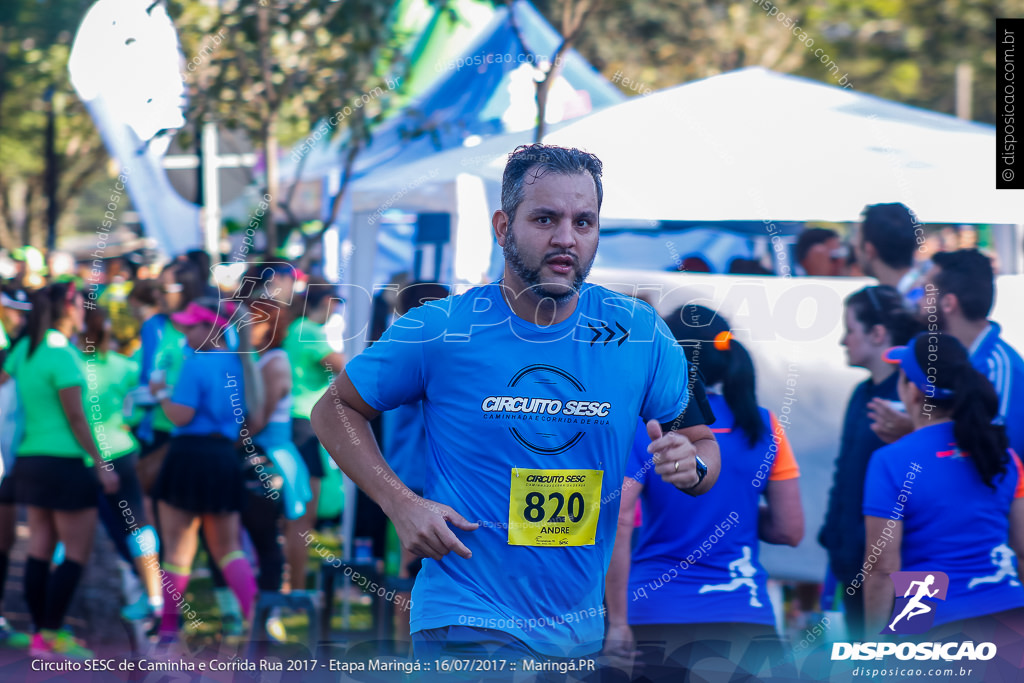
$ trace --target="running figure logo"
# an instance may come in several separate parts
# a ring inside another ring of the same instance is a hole
[[[948,587],[948,576],[942,572],[894,572],[891,577],[894,584],[896,597],[893,608],[891,621],[881,634],[918,634],[926,632],[934,624],[936,600],[945,600]]]
[[[990,554],[991,562],[997,568],[994,575],[972,578],[968,584],[968,589],[972,589],[981,584],[999,583],[1007,579],[1010,586],[1020,586],[1017,571],[1014,565],[1015,553],[1008,545],[1004,543],[993,548]]]
[[[757,598],[757,584],[753,578],[757,571],[751,561],[751,550],[749,546],[742,546],[742,557],[729,563],[730,576],[734,577],[730,582],[723,584],[705,584],[697,591],[701,594],[713,591],[734,591],[747,586],[750,591],[749,606],[754,607],[763,607],[762,603]]]

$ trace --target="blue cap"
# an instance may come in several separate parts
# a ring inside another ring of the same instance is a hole
[[[883,353],[883,358],[886,362],[899,365],[909,380],[915,384],[929,398],[948,399],[953,397],[955,392],[950,389],[937,387],[929,380],[917,361],[914,350],[916,343],[926,334],[920,334],[907,345],[892,347]]]

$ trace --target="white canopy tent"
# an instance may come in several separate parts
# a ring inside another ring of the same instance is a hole
[[[913,208],[922,222],[1010,224],[1024,223],[1024,199],[1016,192],[995,190],[995,128],[805,79],[749,67],[630,100],[550,130],[544,142],[579,147],[595,153],[604,161],[604,219],[715,221],[727,220],[854,221],[866,204],[899,201]],[[376,210],[404,187],[408,190],[390,205],[407,210],[438,210],[436,185],[452,182],[460,172],[499,182],[506,154],[530,137],[514,134],[487,139],[479,145],[440,153],[403,166],[386,166],[357,182],[352,191],[357,210]]]

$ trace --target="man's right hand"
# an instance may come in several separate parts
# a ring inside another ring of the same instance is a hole
[[[478,528],[479,524],[469,522],[461,515],[449,506],[417,496],[412,496],[399,502],[390,516],[404,549],[417,556],[439,560],[451,551],[466,559],[472,558],[472,552],[465,546],[448,526],[448,522],[464,531],[472,531]]]
[[[893,443],[913,431],[913,423],[907,414],[896,410],[883,399],[875,398],[868,402],[868,418],[872,421],[870,428],[884,443]]]
[[[605,636],[604,647],[601,653],[602,664],[622,671],[631,677],[640,673],[641,669],[637,669],[636,659],[641,653],[636,648],[635,640],[631,628],[627,623],[618,625],[609,625]]]

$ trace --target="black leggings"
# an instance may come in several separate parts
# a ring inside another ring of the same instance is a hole
[[[258,588],[263,591],[280,591],[283,578],[284,556],[279,531],[279,521],[281,514],[280,504],[261,494],[251,494],[241,518],[242,524],[248,534],[256,552],[259,570],[257,580]]]
[[[98,514],[107,533],[121,557],[134,568],[134,562],[127,540],[136,530],[147,526],[146,514],[142,501],[142,493],[135,466],[137,457],[134,453],[109,461],[119,478],[119,488],[115,493],[107,495],[101,492],[98,503]]]
[[[284,555],[279,536],[278,520],[280,513],[279,505],[261,495],[252,495],[241,515],[241,525],[247,533],[257,556],[258,569],[257,584],[260,590],[279,592],[283,581]],[[222,572],[209,549],[204,534],[200,534],[201,542],[207,553],[208,567],[214,588],[226,588],[227,584]]]

